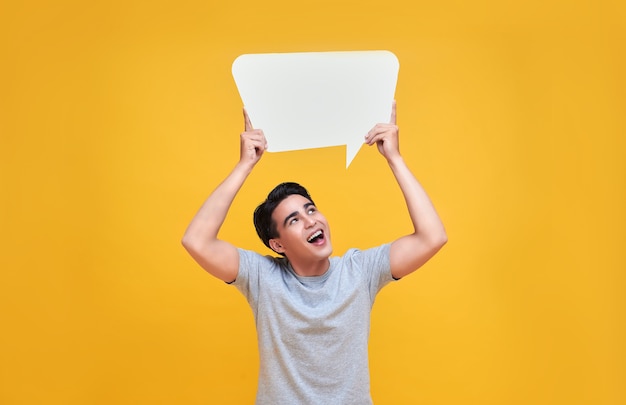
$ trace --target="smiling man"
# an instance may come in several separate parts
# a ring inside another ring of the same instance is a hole
[[[261,241],[281,257],[264,256],[238,247],[217,238],[218,232],[237,193],[267,147],[263,131],[253,128],[244,109],[245,131],[241,135],[240,160],[228,177],[213,191],[191,222],[183,238],[183,245],[197,262],[209,273],[233,285],[243,293],[252,308],[256,323],[260,360],[259,378],[256,404],[323,404],[328,405],[371,404],[368,359],[368,342],[371,308],[380,289],[390,282],[404,277],[423,265],[446,243],[447,237],[443,225],[425,192],[406,165],[399,151],[395,102],[390,123],[376,125],[365,137],[365,144],[375,145],[388,163],[405,199],[414,232],[387,244],[365,250],[351,249],[340,257],[332,256],[331,232],[328,223],[305,188],[296,183],[284,183],[277,186],[254,212],[254,224]]]
[[[302,276],[319,276],[325,273],[328,268],[328,263],[332,250],[329,227],[325,217],[318,211],[309,194],[305,188],[296,183],[283,183],[276,187],[268,196],[267,200],[257,207],[254,213],[254,222],[258,235],[265,245],[277,253],[288,258],[293,268]]]

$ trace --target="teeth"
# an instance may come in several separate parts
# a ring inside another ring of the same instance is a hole
[[[322,235],[322,231],[320,230],[318,230],[318,231],[311,235],[307,240],[309,242],[310,242],[317,237]]]

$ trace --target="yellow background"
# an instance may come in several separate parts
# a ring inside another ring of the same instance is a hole
[[[182,232],[200,204],[237,162],[242,105],[230,71],[234,58],[245,53],[388,49],[401,61],[397,95],[402,152],[434,201],[446,225],[450,241],[443,251],[420,271],[382,291],[373,310],[370,346],[373,399],[378,404],[626,404],[626,254],[625,12],[619,1],[387,1],[144,1],[61,1],[3,2],[0,6],[0,250],[0,404],[245,404],[254,401],[258,361],[253,320],[244,298],[234,289],[205,274],[180,247]],[[373,148],[363,148],[347,171],[343,147],[266,155],[242,189],[223,228],[222,236],[244,247],[266,252],[251,227],[251,212],[273,185],[293,179],[306,185],[331,223],[336,253],[389,241],[411,229],[400,192],[383,160]]]

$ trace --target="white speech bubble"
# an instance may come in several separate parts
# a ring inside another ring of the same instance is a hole
[[[376,124],[389,122],[399,69],[399,62],[395,55],[388,51],[351,51],[345,52],[278,53],[241,55],[233,62],[232,73],[242,100],[253,126],[263,130],[268,142],[268,151],[275,152],[346,145],[346,168],[350,165],[363,143],[365,134]]]

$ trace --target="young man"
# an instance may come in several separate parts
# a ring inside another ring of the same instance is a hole
[[[241,134],[239,162],[228,176],[211,194],[191,222],[183,238],[183,245],[197,262],[212,275],[237,287],[246,297],[253,311],[256,323],[260,356],[259,382],[256,403],[277,405],[322,404],[371,404],[367,349],[371,306],[379,290],[390,281],[404,277],[419,268],[446,243],[447,237],[443,225],[425,192],[406,165],[399,151],[395,101],[390,124],[377,124],[365,137],[365,144],[375,145],[388,163],[403,194],[414,229],[412,234],[403,236],[389,244],[366,250],[351,249],[343,257],[331,257],[332,249],[330,230],[326,220],[304,188],[296,183],[284,183],[276,187],[255,211],[254,221],[257,232],[265,245],[283,257],[275,258],[240,249],[218,238],[218,232],[237,193],[268,146],[262,130],[253,128],[244,109],[245,131]]]

